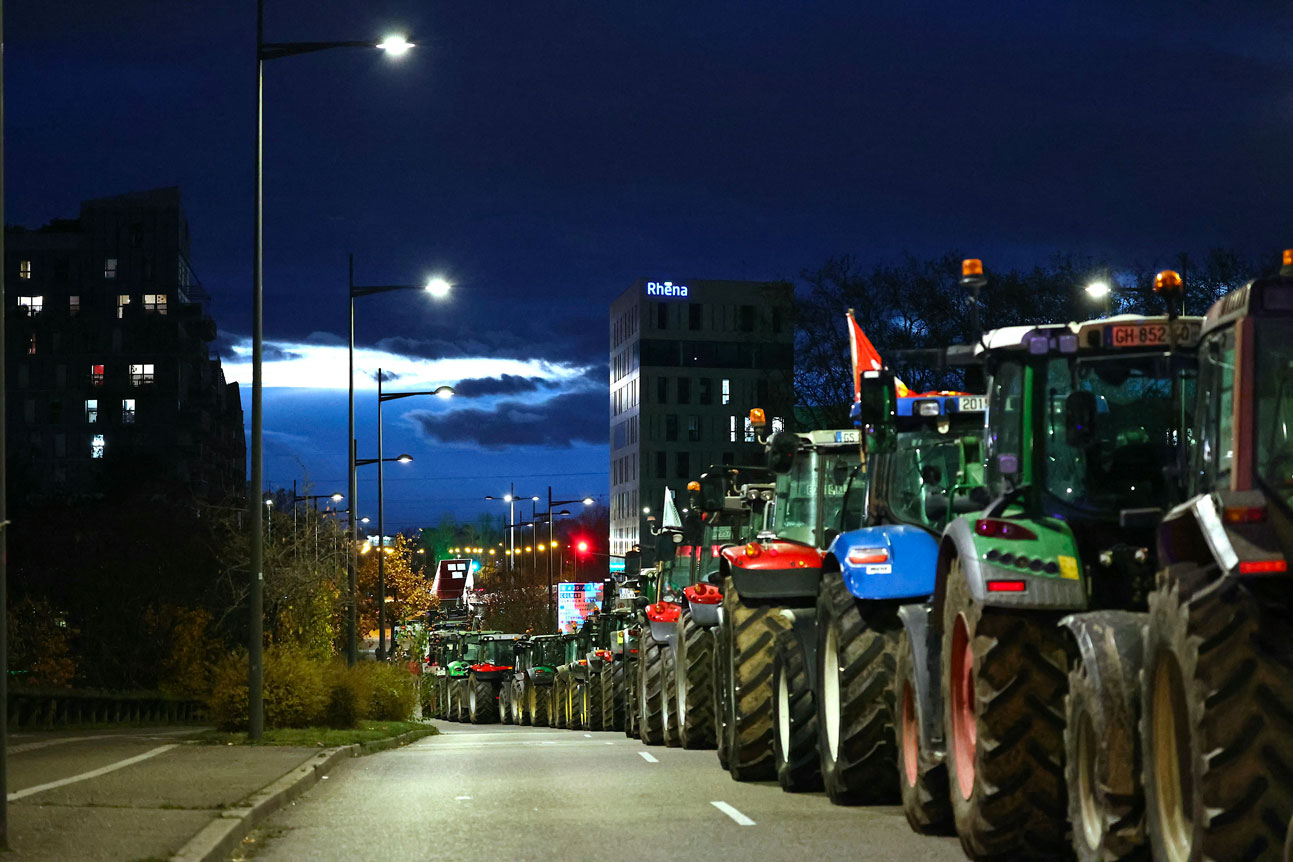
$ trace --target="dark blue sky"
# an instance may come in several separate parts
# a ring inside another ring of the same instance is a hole
[[[1286,4],[1121,3],[597,2],[426,2],[422,0],[268,0],[268,41],[355,39],[404,30],[420,47],[396,63],[373,51],[335,51],[266,64],[265,221],[266,338],[311,364],[310,345],[326,350],[329,375],[300,388],[284,368],[266,395],[266,479],[276,485],[311,479],[319,490],[344,489],[345,379],[332,362],[344,351],[346,252],[356,253],[359,283],[407,282],[441,271],[461,286],[445,305],[411,294],[360,300],[358,333],[373,362],[395,363],[405,384],[514,377],[465,387],[476,396],[439,404],[417,399],[388,403],[387,454],[408,450],[419,460],[388,487],[388,521],[420,524],[451,508],[469,518],[512,477],[560,495],[606,494],[605,325],[608,302],[636,278],[787,278],[847,252],[868,263],[962,248],[1001,266],[1029,266],[1060,250],[1149,267],[1180,251],[1225,246],[1261,253],[1293,242],[1293,8]],[[254,100],[254,2],[61,3],[6,3],[6,221],[32,226],[76,213],[80,199],[178,184],[193,228],[193,263],[211,295],[227,363],[249,331]],[[360,456],[375,448],[373,391],[361,392]],[[425,360],[476,359],[447,368]],[[374,495],[366,477],[360,508]]]

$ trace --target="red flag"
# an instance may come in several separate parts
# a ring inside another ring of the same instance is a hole
[[[860,401],[860,386],[861,376],[864,371],[878,370],[882,369],[882,361],[877,351],[867,337],[853,316],[853,310],[849,309],[847,313],[854,387],[855,402]]]

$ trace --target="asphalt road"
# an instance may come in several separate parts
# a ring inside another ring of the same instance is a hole
[[[898,807],[844,808],[832,806],[823,794],[786,794],[774,783],[737,783],[721,770],[713,752],[648,747],[619,733],[437,723],[443,732],[406,747],[346,761],[300,799],[262,824],[235,857],[262,862],[312,860],[453,860],[457,862],[516,860],[702,860],[706,862],[766,860],[963,860],[957,840],[912,834]]]

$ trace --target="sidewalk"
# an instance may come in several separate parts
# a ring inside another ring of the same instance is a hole
[[[341,759],[407,744],[416,734],[331,749],[292,747],[200,744],[187,739],[200,728],[154,728],[133,730],[22,734],[12,740],[7,757],[9,798],[8,809],[9,842],[13,852],[5,859],[104,862],[214,862],[226,860],[252,827],[326,776],[334,764]]]

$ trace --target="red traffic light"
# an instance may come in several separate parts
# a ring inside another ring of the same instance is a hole
[[[581,553],[585,553],[588,549],[588,542],[580,540],[577,546],[577,550]]]

